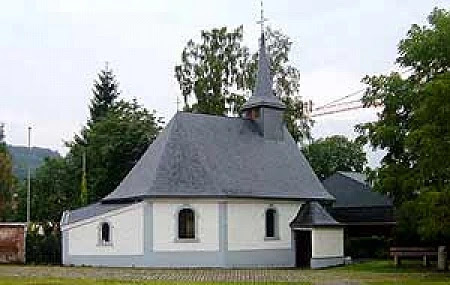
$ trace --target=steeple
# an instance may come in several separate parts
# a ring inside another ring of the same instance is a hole
[[[283,140],[284,127],[283,124],[283,111],[286,107],[284,103],[273,93],[273,80],[270,68],[269,60],[266,53],[266,49],[264,33],[264,21],[266,21],[263,15],[262,2],[261,4],[261,20],[257,23],[261,23],[261,36],[259,50],[256,84],[251,97],[249,99],[242,107],[244,118],[254,121],[257,125],[263,137],[270,140]]]
[[[270,107],[278,109],[285,109],[285,106],[278,97],[276,97],[274,93],[272,88],[273,84],[273,79],[271,74],[269,61],[266,53],[265,40],[264,33],[262,33],[260,42],[258,62],[257,76],[255,88],[252,95],[249,99],[243,106],[242,110],[247,110],[256,107]]]
[[[270,69],[270,64],[266,52],[265,40],[264,31],[264,24],[267,20],[264,16],[263,0],[261,0],[261,9],[260,20],[256,22],[260,24],[261,30],[261,36],[260,41],[258,61],[257,76],[255,88],[252,95],[249,99],[243,106],[242,110],[244,111],[256,107],[260,107],[264,106],[269,107],[280,109],[285,109],[285,105],[275,95],[272,88],[273,84],[273,80]]]

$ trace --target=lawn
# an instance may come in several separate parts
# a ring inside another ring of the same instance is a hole
[[[133,268],[104,268],[82,267],[34,266],[0,266],[0,285],[9,284],[23,285],[28,284],[38,285],[51,284],[83,285],[120,284],[164,285],[179,284],[225,284],[229,283],[238,284],[258,283],[263,284],[401,284],[450,284],[450,273],[435,272],[434,267],[426,268],[420,266],[420,262],[409,262],[398,268],[393,267],[392,261],[371,261],[349,266],[318,270],[284,269],[155,269]]]

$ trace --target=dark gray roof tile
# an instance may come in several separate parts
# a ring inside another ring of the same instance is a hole
[[[149,197],[241,197],[258,198],[328,200],[334,199],[323,187],[285,127],[284,130],[284,139],[280,141],[267,140],[258,132],[254,122],[246,119],[178,112],[115,191],[102,200],[107,202]]]
[[[117,204],[107,204],[96,203],[71,211],[67,211],[63,216],[61,221],[62,225],[68,224],[87,219],[93,217],[99,216],[114,210],[120,209],[127,206],[131,205],[131,203]]]
[[[330,194],[332,194],[336,199],[334,207],[368,207],[391,206],[393,205],[392,200],[387,196],[372,190],[371,186],[366,182],[367,180],[364,174],[353,172],[338,172],[323,181],[323,184]]]
[[[322,227],[326,226],[335,227],[341,226],[318,202],[314,201],[312,202],[308,202],[303,205],[299,211],[297,215],[291,223],[290,226],[293,229],[299,229],[307,227]]]

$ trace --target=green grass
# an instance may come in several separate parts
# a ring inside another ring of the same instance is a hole
[[[395,267],[392,260],[372,260],[374,261],[363,262],[341,267],[335,268],[338,270],[345,270],[359,272],[385,273],[427,273],[425,272],[431,273],[436,271],[436,265],[432,264],[428,267],[423,267],[421,261],[417,260],[408,260],[402,261],[402,263],[399,267]]]
[[[334,270],[336,273],[343,272],[347,273],[350,279],[359,280],[368,284],[406,284],[410,285],[421,284],[450,284],[450,273],[437,272],[435,263],[427,267],[423,267],[421,261],[417,260],[408,260],[402,261],[402,265],[396,268],[392,260],[378,260],[376,261],[364,262],[343,267],[332,269],[330,271]]]

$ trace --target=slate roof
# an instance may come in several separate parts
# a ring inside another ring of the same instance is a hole
[[[61,219],[61,225],[69,224],[86,219],[104,214],[110,211],[116,210],[130,205],[133,203],[113,204],[107,204],[95,203],[84,207],[70,211],[66,211],[63,215]]]
[[[330,194],[332,194],[336,199],[335,203],[333,206],[334,208],[345,207],[345,208],[352,207],[392,207],[393,204],[390,198],[380,193],[373,191],[370,185],[365,181],[367,180],[364,174],[353,172],[338,172],[323,181],[323,184]]]
[[[290,224],[291,229],[296,229],[308,227],[322,227],[327,226],[336,227],[341,225],[317,202],[313,201],[314,202],[308,202],[303,205],[292,222]]]
[[[338,221],[345,224],[384,224],[388,223],[392,224],[396,222],[395,221],[394,208],[392,207],[378,206],[380,207],[366,207],[334,208],[330,209],[330,214]]]
[[[275,95],[273,91],[273,81],[271,73],[269,61],[266,52],[264,33],[261,36],[261,42],[259,50],[258,66],[258,70],[255,88],[252,95],[247,102],[243,104],[242,110],[246,110],[254,107],[258,107],[265,106],[272,107],[278,109],[285,109],[284,103],[277,97]]]
[[[61,223],[69,223],[95,216],[128,205],[122,203],[139,201],[145,198],[173,197],[180,198],[188,197],[197,198],[260,198],[302,200],[334,200],[334,197],[327,192],[316,176],[289,133],[283,126],[283,140],[270,140],[263,137],[256,122],[246,119],[178,112],[172,119],[116,189],[99,203],[64,214]],[[264,106],[283,110],[286,106],[274,94],[272,87],[273,83],[268,59],[266,55],[264,35],[262,35],[260,49],[256,87],[251,97],[244,105],[243,109]]]
[[[326,191],[318,179],[286,128],[282,129],[284,133],[282,141],[267,140],[261,135],[255,122],[247,119],[178,112],[118,187],[111,194],[104,198],[103,202],[129,201],[144,198],[167,197],[197,197],[262,198],[283,199],[334,200],[333,196]]]

